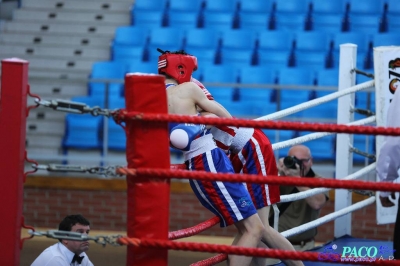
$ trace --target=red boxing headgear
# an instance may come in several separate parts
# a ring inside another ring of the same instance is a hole
[[[197,61],[197,57],[187,54],[183,51],[171,52],[167,51],[163,51],[160,49],[156,49],[163,54],[159,56],[158,63],[158,74],[165,74],[177,80],[178,84],[191,81],[192,73],[198,68]]]

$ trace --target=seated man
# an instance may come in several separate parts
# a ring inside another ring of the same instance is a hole
[[[221,218],[221,227],[234,223],[240,232],[234,242],[235,245],[241,246],[256,247],[262,238],[268,241],[271,246],[275,247],[276,238],[281,238],[288,243],[284,248],[290,249],[290,244],[278,233],[273,234],[263,226],[262,222],[252,202],[253,199],[242,184],[226,182],[207,182],[195,180],[189,180],[192,188],[202,204]],[[230,117],[229,113],[220,105],[213,101],[208,100],[201,88],[191,81],[191,73],[197,69],[197,63],[194,57],[181,52],[175,53],[167,52],[159,57],[159,73],[166,75],[166,79],[169,113],[191,115],[198,115],[198,108],[206,112],[214,114],[220,117]],[[171,145],[182,150],[184,154],[186,164],[189,170],[200,170],[214,172],[234,173],[232,166],[224,152],[215,145],[213,137],[208,129],[202,129],[198,126],[198,132],[191,127],[181,125],[171,126],[170,141]],[[241,261],[238,265],[249,265],[252,258],[247,258],[235,256],[230,256],[231,266]],[[236,209],[241,212],[243,206],[249,209],[238,218]],[[287,261],[292,265],[304,265],[300,262]],[[237,146],[241,150],[246,145],[247,141],[240,147],[240,140]],[[266,203],[263,199],[259,199],[264,207]]]
[[[279,233],[301,225],[312,221],[318,218],[320,213],[321,208],[325,205],[329,198],[327,192],[309,197],[305,199],[279,204],[278,206],[280,210],[279,225]],[[285,165],[282,157],[278,162],[278,167],[280,175],[284,176],[313,178],[320,178],[313,170],[312,167],[313,164],[311,152],[309,148],[303,145],[295,145],[289,149],[288,156],[296,159],[292,162],[296,165]],[[301,251],[308,250],[314,248],[315,244],[314,238],[317,233],[317,228],[313,228],[297,235],[288,238],[296,250]],[[301,186],[280,186],[281,195],[286,195],[308,190],[312,188]]]
[[[89,241],[75,241],[71,240],[59,239],[59,243],[53,245],[44,250],[35,260],[31,265],[32,266],[60,265],[61,266],[79,266],[77,265],[86,266],[93,266],[92,262],[89,259],[85,251],[89,250]],[[84,234],[89,234],[90,228],[90,223],[83,216],[78,214],[79,215],[70,215],[66,217],[60,222],[58,230],[63,231],[67,231],[76,232]]]

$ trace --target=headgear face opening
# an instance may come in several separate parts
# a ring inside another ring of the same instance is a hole
[[[198,67],[196,57],[188,54],[183,51],[171,52],[167,51],[163,51],[160,49],[156,49],[163,54],[159,56],[158,63],[158,74],[165,74],[177,80],[178,84],[186,82],[190,82],[192,74]]]

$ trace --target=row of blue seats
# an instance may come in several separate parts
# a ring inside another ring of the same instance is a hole
[[[221,63],[228,62],[232,64],[293,66],[300,65],[314,66],[318,68],[333,67],[338,67],[339,48],[342,43],[353,43],[358,45],[357,49],[359,56],[359,65],[363,68],[372,68],[372,47],[387,45],[400,45],[400,37],[396,34],[391,33],[373,34],[369,35],[354,32],[330,34],[322,31],[312,32],[270,31],[255,32],[243,30],[229,30],[222,32],[212,29],[195,29],[186,31],[173,28],[156,28],[150,31],[136,27],[119,27],[116,32],[112,45],[112,59],[118,61],[151,61],[156,60],[159,55],[155,48],[161,48],[165,50],[177,50],[184,49],[188,52],[197,56],[200,66],[204,63]]]
[[[309,12],[326,14],[343,13],[347,12],[357,14],[370,14],[382,12],[386,12],[390,14],[400,14],[400,9],[397,0],[365,0],[361,1],[355,0],[337,0],[333,1],[317,0],[287,0],[285,1],[277,0],[194,0],[190,1],[180,0],[136,0],[132,10],[159,10],[182,11],[203,10],[211,12],[224,12],[231,11],[255,13],[268,13],[273,11],[280,13],[304,13]]]
[[[260,2],[258,11],[256,1],[244,1],[254,3],[249,5],[255,9],[248,8],[242,11],[241,5],[237,5],[237,1],[225,1],[221,8],[219,1],[206,1],[205,6],[201,5],[202,1],[186,4],[191,6],[185,10],[186,5],[179,4],[173,5],[169,8],[157,9],[157,5],[146,4],[144,8],[139,5],[135,5],[132,10],[132,25],[144,27],[157,27],[162,26],[166,27],[193,28],[216,28],[224,30],[232,28],[255,29],[264,29],[321,30],[337,32],[346,31],[379,32],[394,31],[399,24],[397,19],[398,13],[392,11],[397,9],[392,9],[393,3],[381,3],[375,0],[362,1],[363,4],[355,4],[345,1],[331,1],[337,3],[331,6],[332,10],[337,10],[330,13],[325,12],[319,13],[319,5],[310,5],[309,1],[294,0],[290,1],[278,1],[270,5]],[[268,12],[261,12],[267,8]],[[329,10],[329,6],[324,11]],[[315,1],[319,3],[323,1]]]

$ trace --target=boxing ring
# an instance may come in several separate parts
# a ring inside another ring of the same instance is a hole
[[[400,128],[392,128],[365,126],[371,123],[384,124],[374,116],[353,122],[351,112],[338,112],[338,124],[324,124],[272,121],[288,115],[338,98],[338,110],[345,110],[354,105],[354,92],[375,86],[375,79],[355,86],[356,45],[342,45],[340,56],[339,91],[323,97],[253,120],[212,118],[172,115],[168,115],[164,81],[163,76],[143,74],[128,74],[125,78],[125,88],[126,109],[116,110],[100,110],[102,115],[112,116],[116,122],[122,125],[127,135],[127,146],[126,150],[127,166],[111,168],[109,175],[126,175],[128,200],[127,205],[127,236],[85,236],[79,234],[53,231],[39,232],[24,224],[22,213],[22,199],[23,185],[26,175],[31,172],[24,173],[24,161],[35,163],[28,159],[25,150],[25,133],[26,118],[31,107],[26,108],[27,95],[36,98],[37,106],[42,105],[56,110],[71,111],[78,113],[91,112],[92,108],[73,103],[41,100],[39,96],[30,94],[28,82],[28,61],[13,59],[2,61],[2,75],[0,107],[0,171],[7,174],[3,181],[8,186],[1,186],[0,194],[4,202],[9,202],[0,206],[4,224],[1,231],[5,240],[0,244],[5,254],[0,261],[2,265],[18,265],[20,248],[22,248],[21,227],[32,229],[31,235],[78,240],[92,240],[100,244],[127,245],[127,265],[167,265],[168,249],[190,251],[220,253],[219,255],[192,265],[213,265],[226,259],[227,254],[303,260],[321,264],[321,262],[370,265],[372,261],[361,261],[343,260],[330,249],[301,252],[255,248],[246,248],[226,245],[204,244],[189,242],[177,242],[173,240],[194,235],[211,227],[220,222],[216,217],[196,226],[173,232],[168,231],[170,179],[192,179],[240,182],[265,183],[265,177],[245,174],[219,174],[185,171],[182,165],[170,165],[170,155],[168,135],[168,122],[226,125],[267,129],[309,131],[316,132],[295,139],[273,144],[274,151],[283,148],[336,133],[342,133],[337,136],[336,171],[337,179],[303,179],[288,177],[268,176],[268,184],[307,186],[315,189],[281,197],[281,202],[288,202],[304,198],[336,188],[335,213],[322,217],[317,220],[281,233],[286,237],[297,234],[331,220],[335,220],[335,236],[341,241],[340,237],[351,234],[351,212],[369,205],[375,203],[375,195],[351,206],[349,189],[400,192],[400,184],[392,184],[381,182],[369,182],[356,179],[375,169],[375,162],[351,175],[351,152],[348,145],[352,142],[350,134],[357,134],[391,136],[400,136]],[[374,263],[380,265],[398,265],[386,257]],[[39,167],[36,163],[35,170],[52,170],[48,167]],[[331,247],[338,244],[334,241]],[[280,215],[275,213],[276,219]]]

